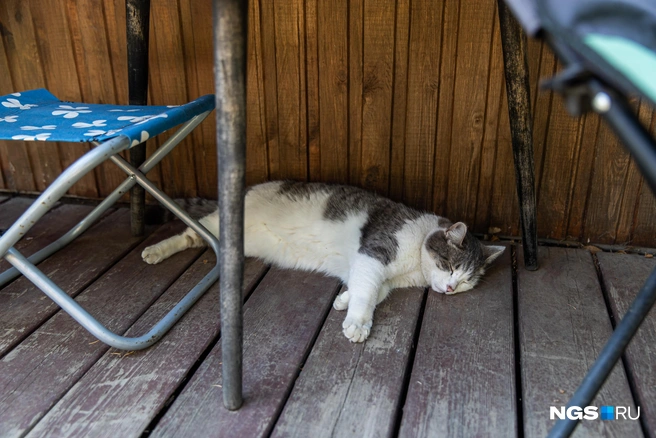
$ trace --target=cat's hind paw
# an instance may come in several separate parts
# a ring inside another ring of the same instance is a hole
[[[371,320],[363,324],[359,323],[354,319],[347,316],[342,325],[344,335],[352,342],[364,342],[367,338],[369,336],[373,321]]]
[[[348,291],[346,291],[336,297],[333,303],[333,306],[335,309],[340,311],[348,308],[349,299],[350,297]]]
[[[142,253],[142,257],[143,261],[149,264],[157,264],[164,260],[165,258],[160,248],[156,245],[152,245],[144,249]]]

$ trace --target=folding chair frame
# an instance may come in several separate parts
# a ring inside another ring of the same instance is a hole
[[[131,147],[128,137],[120,136],[99,144],[64,171],[36,200],[28,209],[0,238],[0,254],[14,267],[0,275],[0,286],[4,285],[22,273],[72,317],[96,337],[112,347],[128,350],[138,350],[146,348],[153,344],[165,334],[219,277],[219,243],[217,238],[180,208],[175,202],[148,180],[145,174],[157,164],[197,126],[210,114],[208,110],[186,122],[137,169],[117,154]],[[107,329],[45,275],[35,265],[67,245],[86,230],[110,207],[136,184],[142,187],[187,225],[199,234],[217,254],[217,262],[214,268],[164,317],[142,336],[131,338],[118,335]],[[81,221],[67,233],[27,259],[13,247],[41,217],[45,215],[72,185],[93,169],[108,159],[112,161],[128,175],[127,179]]]
[[[629,106],[626,99],[591,75],[587,75],[580,80],[571,83],[562,82],[563,87],[556,90],[563,93],[566,98],[577,99],[583,98],[590,105],[584,104],[578,109],[590,107],[602,117],[618,137],[623,145],[631,155],[652,192],[656,195],[656,143],[651,135],[641,124]],[[567,406],[588,406],[601,388],[642,323],[656,302],[656,269],[650,275],[624,316],[615,328],[598,357],[569,401]],[[573,53],[566,43],[559,41],[552,35],[548,35],[546,39],[557,55],[564,63],[566,68],[562,74],[566,76],[568,71],[585,71],[579,64],[578,56]],[[557,422],[550,431],[548,437],[553,438],[570,436],[580,420],[563,419]],[[558,83],[558,76],[555,81],[550,84]]]

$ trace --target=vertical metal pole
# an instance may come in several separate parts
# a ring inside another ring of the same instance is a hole
[[[150,0],[126,0],[126,21],[128,68],[129,105],[147,105],[148,78],[148,53],[149,31]],[[145,191],[141,186],[135,185],[131,190],[130,195],[131,217],[131,229],[133,235],[138,236],[144,235]],[[146,160],[146,144],[142,143],[130,150],[130,164],[138,168]]]
[[[242,306],[244,209],[246,116],[245,106],[247,3],[241,0],[214,0],[214,39],[215,61],[214,67],[215,79],[219,178],[220,244],[219,262],[220,266],[221,316],[223,395],[225,408],[236,411],[242,404]]]
[[[502,42],[510,124],[516,177],[517,192],[519,203],[525,266],[529,271],[538,269],[537,250],[536,200],[535,191],[534,158],[532,128],[532,117],[530,105],[529,78],[526,54],[526,36],[519,24],[511,14],[504,0],[498,0],[498,9]]]

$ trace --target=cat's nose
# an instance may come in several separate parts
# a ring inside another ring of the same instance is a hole
[[[453,292],[453,288],[449,285],[447,287],[447,292]]]

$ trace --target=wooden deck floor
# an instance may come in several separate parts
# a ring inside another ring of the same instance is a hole
[[[340,332],[343,313],[332,309],[331,303],[341,287],[338,281],[320,275],[270,268],[255,260],[248,260],[245,274],[244,407],[231,413],[221,405],[218,285],[214,286],[164,339],[148,350],[133,353],[114,350],[96,340],[23,278],[0,289],[0,437],[38,436],[153,437],[360,437],[476,437],[544,436],[550,427],[549,407],[564,405],[599,352],[617,320],[622,316],[656,261],[641,256],[552,247],[540,247],[540,270],[531,273],[521,267],[521,248],[511,245],[475,291],[450,297],[421,289],[398,290],[377,309],[372,334],[365,344],[350,344]],[[183,229],[177,222],[149,228],[146,238],[130,237],[128,210],[114,209],[72,245],[40,264],[40,268],[114,331],[139,335],[178,301],[214,264],[212,251],[186,251],[156,266],[145,265],[138,256],[144,247]],[[593,404],[640,407],[641,421],[585,421],[577,430],[577,436],[656,436],[656,316],[653,312]],[[62,203],[17,246],[28,255],[59,236],[92,208]],[[29,198],[0,198],[0,228],[5,228],[32,202]]]

